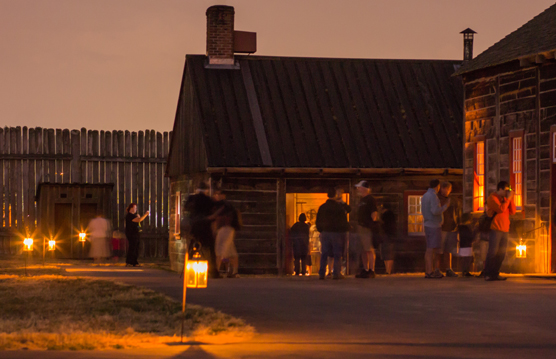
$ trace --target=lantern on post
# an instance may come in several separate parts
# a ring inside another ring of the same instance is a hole
[[[207,288],[208,266],[208,261],[202,259],[200,252],[201,245],[198,243],[196,243],[193,248],[192,258],[185,263],[186,269],[185,271],[186,275],[186,282],[188,288]]]
[[[33,238],[27,237],[29,238],[24,238],[23,243],[24,245],[23,250],[28,253],[28,255],[25,256],[25,276],[27,276],[27,272],[26,268],[27,264],[27,258],[29,255],[29,252],[32,252],[33,250],[33,242],[34,242]]]
[[[186,298],[186,294],[187,288],[207,288],[208,266],[208,261],[203,260],[200,252],[201,248],[201,244],[197,241],[192,248],[192,259],[189,261],[189,249],[185,249],[183,276],[183,293],[182,312],[181,335],[181,340],[183,343],[184,322],[185,318]]]
[[[33,238],[24,238],[23,242],[24,246],[24,251],[30,252],[33,251],[33,242],[34,242]]]
[[[48,251],[55,251],[55,249],[56,241],[51,239],[51,240],[48,241]]]
[[[521,238],[519,244],[516,245],[516,258],[526,258],[526,253],[527,247],[525,243],[524,244]]]
[[[84,232],[80,232],[79,235],[79,240],[82,244],[82,251],[81,256],[83,259],[84,255],[84,247],[86,239],[86,233]]]

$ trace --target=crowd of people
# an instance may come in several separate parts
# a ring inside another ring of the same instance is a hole
[[[460,276],[452,269],[455,258],[459,258],[462,277],[472,277],[471,268],[474,258],[473,246],[480,243],[479,247],[484,253],[484,270],[477,276],[489,281],[505,280],[499,273],[506,254],[510,224],[510,218],[516,211],[511,188],[505,180],[497,184],[497,190],[488,197],[483,216],[474,224],[472,213],[462,213],[461,205],[459,201],[450,197],[452,186],[450,182],[441,182],[436,179],[430,182],[428,190],[421,198],[421,212],[423,219],[423,228],[426,240],[425,263],[425,279],[437,279]],[[346,266],[350,265],[346,258],[346,246],[351,232],[355,232],[357,240],[349,244],[356,247],[356,257],[359,269],[356,278],[375,278],[376,254],[378,250],[385,266],[385,274],[393,273],[396,246],[401,237],[398,228],[397,216],[387,204],[379,206],[371,193],[371,187],[367,181],[362,181],[355,185],[356,193],[360,197],[356,215],[356,225],[352,227],[346,218],[351,209],[342,199],[343,190],[332,188],[327,192],[328,200],[319,207],[316,218],[316,227],[320,234],[319,239],[321,244],[319,278],[324,280],[327,275],[335,279],[342,279],[342,263],[346,261]],[[294,257],[294,275],[307,275],[311,259],[309,230],[310,226],[304,213],[299,216],[299,221],[292,226],[290,233]]]
[[[384,262],[385,274],[391,274],[394,269],[396,246],[401,239],[396,213],[386,204],[379,206],[371,193],[371,187],[367,181],[361,181],[354,186],[359,199],[354,224],[347,221],[352,208],[343,201],[343,189],[330,187],[327,194],[328,200],[319,207],[314,226],[307,222],[307,214],[301,213],[296,223],[291,227],[289,235],[292,245],[295,275],[309,275],[311,264],[311,241],[320,241],[320,255],[319,278],[324,280],[327,275],[337,280],[343,278],[342,268],[344,261],[347,268],[350,264],[346,257],[346,246],[352,234],[356,234],[356,240],[349,244],[355,246],[358,271],[355,278],[374,278],[377,250]],[[421,211],[426,242],[425,263],[425,279],[437,279],[460,276],[453,270],[454,259],[458,257],[462,276],[472,278],[473,245],[480,242],[479,249],[484,252],[484,269],[479,276],[488,281],[506,280],[499,273],[506,254],[510,224],[510,216],[517,212],[510,185],[505,181],[498,183],[497,190],[488,197],[483,216],[474,225],[471,213],[462,213],[460,202],[450,197],[452,184],[435,179],[430,182],[428,190],[421,198]],[[241,229],[241,215],[226,199],[223,191],[217,190],[209,197],[209,187],[201,182],[195,193],[188,198],[183,209],[190,214],[183,218],[180,224],[182,233],[189,239],[188,247],[190,251],[197,245],[209,263],[209,273],[212,278],[219,278],[221,266],[225,262],[227,277],[238,278],[239,257],[234,243],[236,232]],[[109,221],[99,215],[90,221],[88,230],[91,241],[90,257],[98,261],[111,257],[117,261],[123,254],[127,239],[126,266],[138,266],[140,223],[149,216],[148,210],[143,215],[137,214],[137,205],[132,203],[126,208],[125,235],[118,231],[111,232]]]
[[[224,193],[219,190],[214,191],[213,196],[209,197],[209,186],[203,182],[198,187],[195,194],[189,196],[185,204],[185,210],[190,214],[182,220],[180,232],[190,234],[188,246],[190,253],[193,249],[195,243],[200,244],[202,253],[209,262],[209,274],[211,278],[221,278],[220,270],[223,261],[227,261],[227,278],[239,278],[238,270],[239,257],[234,243],[235,233],[241,229],[241,217],[239,212],[227,202]]]

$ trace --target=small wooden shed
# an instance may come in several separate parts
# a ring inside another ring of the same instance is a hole
[[[56,256],[60,258],[78,258],[86,255],[88,248],[88,242],[86,242],[85,253],[83,253],[83,247],[79,241],[79,233],[86,231],[89,221],[98,214],[102,214],[106,218],[111,218],[111,195],[113,187],[111,183],[106,184],[52,183],[40,183],[37,192],[38,226],[40,233],[40,237],[52,238],[56,239]]]

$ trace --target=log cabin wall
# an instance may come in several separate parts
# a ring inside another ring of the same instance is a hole
[[[286,224],[286,193],[325,193],[330,186],[341,186],[350,196],[350,203],[353,209],[350,219],[355,225],[356,211],[359,199],[354,192],[354,184],[363,179],[370,182],[373,194],[379,204],[388,206],[398,215],[398,227],[400,235],[400,241],[397,251],[396,268],[397,272],[407,272],[422,271],[424,267],[425,237],[408,235],[407,228],[407,194],[421,194],[426,191],[430,180],[434,178],[449,181],[453,184],[452,198],[461,202],[462,192],[461,175],[452,174],[444,176],[426,175],[359,177],[350,176],[346,170],[346,174],[326,177],[321,175],[311,176],[306,175],[273,177],[254,174],[252,176],[211,174],[204,173],[175,177],[171,179],[170,237],[170,258],[173,269],[180,271],[183,265],[184,243],[177,233],[176,222],[176,192],[180,192],[182,208],[187,196],[194,192],[201,180],[211,184],[211,188],[221,188],[226,195],[227,200],[241,212],[244,226],[242,230],[237,233],[236,244],[239,255],[240,272],[247,273],[288,274],[288,266],[285,262],[290,250],[286,244],[286,237],[289,229]],[[382,262],[379,257],[377,263],[380,268]]]
[[[518,60],[505,65],[472,73],[464,76],[464,130],[464,211],[474,211],[473,204],[475,173],[475,148],[477,141],[485,141],[485,199],[495,190],[498,182],[504,180],[510,182],[511,168],[511,136],[516,133],[523,136],[523,209],[512,218],[511,238],[516,242],[521,237],[534,237],[528,251],[533,252],[527,262],[518,264],[515,260],[515,244],[510,243],[504,270],[515,271],[548,272],[547,254],[551,248],[548,242],[548,231],[551,209],[550,189],[551,185],[551,128],[556,122],[556,63],[520,68]],[[534,229],[543,226],[541,230]]]
[[[139,214],[149,210],[151,214],[142,224],[142,244],[139,255],[149,257],[167,257],[169,180],[164,175],[163,169],[166,163],[171,133],[166,132],[162,133],[149,130],[136,132],[122,131],[71,130],[18,127],[0,128],[0,199],[2,203],[3,215],[0,219],[2,226],[0,230],[0,255],[14,255],[20,252],[22,246],[20,236],[27,232],[34,233],[37,228],[36,192],[39,183],[86,183],[99,184],[110,183],[114,184],[111,201],[111,219],[114,227],[123,230],[126,205],[132,202],[137,203]]]

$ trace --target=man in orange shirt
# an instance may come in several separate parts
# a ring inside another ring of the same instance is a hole
[[[486,260],[484,273],[486,281],[507,280],[503,277],[500,277],[499,272],[505,256],[508,242],[508,234],[510,227],[510,215],[516,214],[516,207],[513,201],[514,192],[510,188],[509,184],[505,181],[500,181],[497,186],[497,191],[491,194],[487,201],[487,215],[492,218],[491,230],[489,236],[489,247]]]

